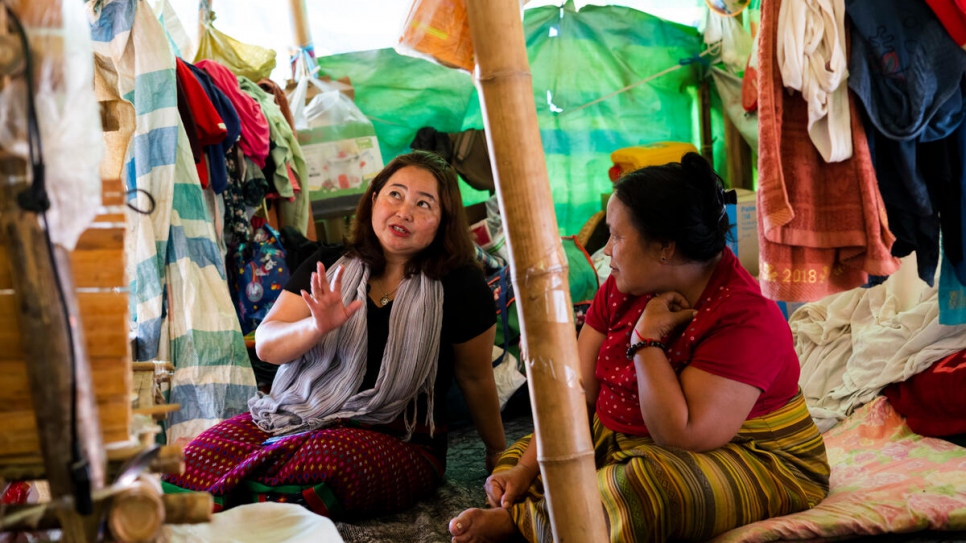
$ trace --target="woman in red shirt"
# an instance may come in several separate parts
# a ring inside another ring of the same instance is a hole
[[[800,369],[790,330],[775,302],[763,298],[758,285],[725,244],[729,226],[720,179],[701,156],[690,152],[681,162],[641,169],[620,179],[606,209],[610,236],[604,253],[611,257],[611,274],[596,296],[578,340],[582,379],[592,420],[600,492],[612,542],[704,540],[741,525],[810,508],[827,495],[829,470],[821,434],[812,422],[797,383]],[[522,535],[531,542],[553,541],[532,438],[526,437],[507,451],[485,486],[490,509],[469,509],[450,522],[454,543],[503,540]]]

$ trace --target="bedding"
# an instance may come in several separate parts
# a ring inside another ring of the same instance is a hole
[[[924,437],[914,433],[885,397],[880,396],[859,409],[824,434],[828,457],[832,470],[829,496],[813,509],[754,523],[727,532],[712,540],[718,543],[786,541],[790,540],[839,539],[888,533],[904,533],[925,530],[966,531],[966,449],[939,439]]]

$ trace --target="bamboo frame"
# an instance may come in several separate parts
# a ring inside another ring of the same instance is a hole
[[[467,0],[467,10],[477,63],[476,79],[501,211],[505,224],[513,281],[521,317],[522,347],[533,406],[539,458],[555,542],[607,541],[594,464],[594,452],[589,430],[585,398],[581,382],[568,281],[568,265],[561,244],[538,127],[535,104],[518,0]]]

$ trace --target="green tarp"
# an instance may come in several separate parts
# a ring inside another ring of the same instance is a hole
[[[701,147],[696,89],[706,67],[694,60],[704,48],[698,31],[628,8],[612,6],[586,6],[578,12],[569,4],[563,7],[544,7],[525,10],[524,27],[540,128],[559,227],[561,235],[576,234],[587,219],[601,208],[601,194],[612,190],[608,174],[611,151],[624,147],[661,141],[686,141]],[[321,73],[334,77],[349,76],[355,88],[357,105],[373,121],[385,162],[406,150],[418,129],[427,125],[445,133],[483,126],[478,98],[470,75],[420,59],[402,56],[389,49],[318,58]],[[662,73],[651,81],[579,110],[582,106],[640,80]],[[466,204],[484,200],[488,196],[463,185]],[[716,163],[723,157],[723,137],[715,137]],[[717,114],[713,125],[720,134],[721,116]]]

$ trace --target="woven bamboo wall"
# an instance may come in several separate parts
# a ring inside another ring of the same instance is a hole
[[[78,302],[92,373],[104,443],[128,441],[131,417],[132,364],[128,332],[128,282],[125,277],[124,246],[125,229],[123,207],[125,199],[122,183],[118,180],[105,180],[102,184],[103,207],[95,222],[82,234],[71,257]],[[9,261],[4,244],[0,242],[0,421],[0,463],[17,458],[39,456],[40,448],[27,373],[27,362],[24,355]]]

